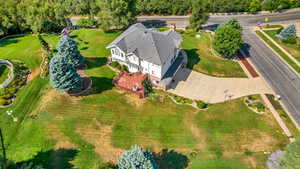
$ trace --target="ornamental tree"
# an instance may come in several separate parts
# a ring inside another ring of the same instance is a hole
[[[234,28],[242,31],[242,27],[237,19],[233,18],[230,19],[223,24],[225,25],[232,26]]]
[[[275,36],[278,38],[278,39],[283,40],[290,37],[296,37],[296,28],[295,24],[292,24],[282,30],[278,35]]]
[[[279,169],[296,169],[298,168],[296,166],[300,167],[300,139],[298,139],[298,140],[288,145],[284,154],[280,162]]]
[[[71,64],[75,67],[77,67],[82,63],[84,59],[82,55],[80,53],[77,47],[77,43],[71,38],[69,36],[65,35],[60,40],[60,41],[57,46],[58,54],[58,55],[63,56],[65,56],[70,64]]]
[[[51,83],[52,87],[62,92],[66,92],[81,88],[82,86],[82,81],[81,77],[77,74],[76,70],[73,65],[69,63],[67,56],[63,56],[57,55],[51,59],[49,67],[50,81],[50,85]]]
[[[146,151],[141,148],[142,147],[137,146],[133,146],[129,151],[123,153],[119,159],[118,164],[119,169],[158,169],[158,166],[151,152]]]
[[[216,52],[225,57],[230,57],[236,53],[241,47],[243,44],[242,35],[240,30],[238,29],[233,28],[232,26],[226,25],[222,25],[217,28],[214,41],[213,42],[213,47]]]
[[[206,23],[208,21],[209,17],[209,16],[205,2],[201,0],[195,0],[194,2],[193,0],[192,12],[192,16],[190,18],[190,23],[192,28],[196,30],[200,30],[202,25]]]

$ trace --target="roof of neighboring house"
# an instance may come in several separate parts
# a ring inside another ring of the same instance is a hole
[[[163,31],[159,31],[153,28],[148,29],[140,23],[138,23],[131,26],[116,39],[112,43],[107,46],[107,48],[111,48],[116,46],[122,50],[126,53],[133,53],[140,58],[149,62],[157,65],[161,65],[165,63],[169,59],[173,58],[182,41],[181,35],[178,33],[172,30]]]

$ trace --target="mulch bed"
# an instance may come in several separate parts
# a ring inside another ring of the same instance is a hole
[[[238,53],[238,56],[243,65],[245,66],[251,75],[251,76],[255,78],[255,77],[259,77],[259,75],[253,67],[245,57],[240,53]]]
[[[88,77],[83,77],[82,80],[83,78],[82,84],[82,88],[80,89],[73,90],[68,92],[69,95],[74,96],[81,96],[86,95],[84,94],[88,92],[92,85],[92,80]]]

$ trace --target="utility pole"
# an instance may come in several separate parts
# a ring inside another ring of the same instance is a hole
[[[2,135],[2,130],[0,127],[0,138],[2,151],[3,159],[3,168],[6,169],[6,165],[7,161],[5,149],[4,142],[3,133]]]

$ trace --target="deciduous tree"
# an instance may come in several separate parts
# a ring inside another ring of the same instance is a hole
[[[243,43],[241,31],[240,30],[228,25],[222,25],[217,28],[215,38],[213,42],[213,46],[215,51],[216,51],[221,55],[225,57],[230,57],[234,55],[241,47]]]
[[[286,149],[285,153],[281,159],[280,165],[279,169],[295,169],[299,168],[300,164],[300,139],[298,139],[298,140],[288,145]]]
[[[192,12],[192,16],[190,18],[190,23],[192,28],[196,30],[200,30],[203,24],[205,24],[209,18],[208,10],[207,9],[207,5],[204,0],[195,0],[193,3]]]
[[[249,7],[249,12],[254,13],[260,10],[261,10],[261,4],[260,0],[252,0]]]
[[[242,27],[237,19],[233,18],[229,19],[227,22],[226,21],[224,25],[232,26],[232,27],[241,31],[242,31]]]

